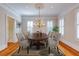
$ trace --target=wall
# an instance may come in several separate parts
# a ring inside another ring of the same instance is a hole
[[[62,17],[64,17],[64,28],[65,26],[64,31],[64,37],[60,40],[65,43],[71,47],[79,51],[79,46],[78,48],[79,44],[79,39],[77,39],[76,31],[77,33],[76,28],[76,21],[77,17],[76,19],[77,15],[77,12],[78,8],[76,8],[78,7],[74,8],[68,12],[63,15],[60,16],[59,19]]]
[[[6,37],[6,25],[5,27],[6,23],[5,16],[4,14],[6,13],[0,12],[0,50],[5,49],[3,48],[7,47],[7,43],[6,40],[7,42]],[[0,11],[1,11],[1,10],[0,9]]]
[[[7,19],[9,19],[6,17],[10,16],[16,20],[21,18],[20,17],[14,14],[10,11],[0,6],[0,51],[6,48],[7,47],[8,39],[8,23]],[[16,27],[15,27],[14,36],[13,42],[17,42],[16,33]],[[16,26],[16,22],[15,25],[13,25]]]
[[[67,40],[75,40],[76,38],[76,9],[74,9],[72,10],[64,16],[65,23],[64,27],[65,26],[64,38]]]
[[[59,20],[61,17],[64,17],[64,35],[62,39],[65,40],[70,40],[68,41],[72,40],[70,41],[75,40],[73,41],[77,40],[76,37],[76,17],[77,9],[75,8],[73,9],[60,17],[59,16]]]
[[[21,25],[22,29],[23,32],[27,32],[27,21],[31,20],[35,22],[35,19],[37,19],[37,16],[22,16],[22,27]],[[41,19],[44,21],[45,25],[47,21],[51,21],[49,20],[53,21],[53,24],[56,25],[57,23],[58,17],[54,16],[55,17],[49,16],[41,16]],[[46,25],[45,26],[40,29],[38,29],[38,28],[34,26],[33,31],[34,32],[38,31],[36,30],[41,30],[43,32],[47,33],[47,29]]]

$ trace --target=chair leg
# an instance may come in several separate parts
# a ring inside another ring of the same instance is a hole
[[[22,49],[23,51],[23,46],[21,47]]]
[[[44,48],[46,48],[46,44],[44,44]]]
[[[48,47],[48,52],[50,55],[50,47]]]
[[[48,41],[46,41],[46,48],[48,45]]]
[[[32,41],[30,41],[30,49],[32,45]]]
[[[59,49],[57,46],[57,51],[60,55]]]
[[[27,54],[29,54],[29,47],[27,47]]]
[[[22,47],[19,47],[18,52],[19,53],[21,48]]]

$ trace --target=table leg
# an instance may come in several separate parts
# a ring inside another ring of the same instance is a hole
[[[38,49],[40,49],[40,42],[37,42],[36,47]]]

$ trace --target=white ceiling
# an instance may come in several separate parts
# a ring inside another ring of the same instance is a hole
[[[40,10],[41,11],[40,14],[43,15],[49,15],[54,16],[58,15],[62,12],[64,12],[77,4],[73,3],[44,3],[44,8]],[[13,10],[17,13],[21,15],[29,15],[27,16],[32,15],[38,15],[38,11],[40,11],[35,7],[35,4],[31,3],[9,3],[5,4],[2,4]],[[52,7],[53,7],[53,8],[52,9]]]

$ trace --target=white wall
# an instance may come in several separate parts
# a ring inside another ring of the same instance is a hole
[[[7,47],[7,43],[6,40],[7,42],[6,37],[6,25],[5,27],[6,23],[5,16],[4,14],[6,13],[0,12],[0,50],[5,49],[3,48]],[[1,12],[1,8],[0,10]]]
[[[22,16],[22,30],[23,32],[27,32],[27,21],[32,20],[34,22],[36,21],[34,20],[38,17],[36,16]],[[56,25],[57,23],[58,17],[54,16],[55,17],[51,16],[41,16],[41,18],[45,23],[45,25],[47,21],[53,21],[53,24]],[[41,30],[42,32],[47,33],[47,29],[46,24],[45,27],[40,28],[42,29],[39,29],[36,27],[33,28],[33,32],[36,32],[37,30]]]
[[[77,7],[72,9],[71,10],[63,15],[60,16],[59,19],[62,17],[64,17],[64,28],[65,26],[64,31],[64,37],[60,40],[62,41],[73,48],[79,51],[79,39],[77,39],[76,31],[77,33],[76,28],[76,21],[77,17],[76,19],[77,15],[76,17],[78,8]]]
[[[74,9],[72,10],[68,13],[66,14],[64,18],[65,22],[65,26],[64,24],[65,27],[65,29],[64,36],[65,40],[77,40],[76,37],[76,10]]]
[[[14,14],[10,11],[7,10],[0,6],[0,50],[2,50],[6,48],[7,47],[8,37],[8,26],[7,28],[8,25],[7,16],[10,16],[16,20],[21,18],[20,17]],[[16,42],[16,40],[17,42],[16,33],[14,33],[14,37],[13,41]]]
[[[76,13],[77,9],[75,9],[77,8],[73,9],[60,17],[59,16],[59,20],[61,17],[64,17],[64,35],[63,40],[70,40],[68,41],[72,40],[70,41],[74,40],[78,40],[76,38],[76,15],[77,11]]]

